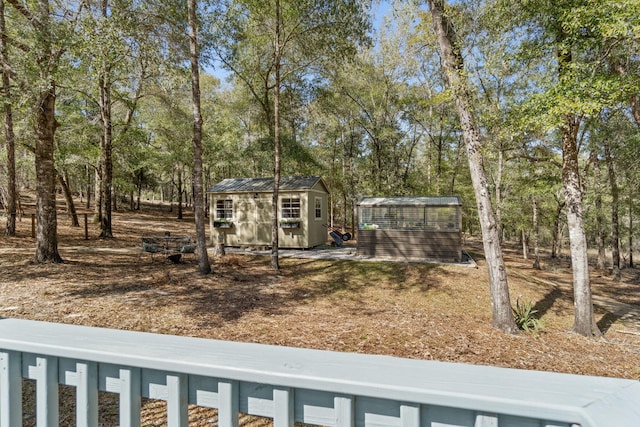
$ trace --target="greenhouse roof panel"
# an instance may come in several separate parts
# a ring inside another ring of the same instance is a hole
[[[461,206],[462,204],[459,196],[426,196],[422,197],[365,197],[358,205],[362,207],[407,206],[411,206],[415,207],[420,206]]]

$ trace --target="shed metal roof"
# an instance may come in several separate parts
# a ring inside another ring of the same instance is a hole
[[[225,193],[248,192],[272,192],[274,185],[274,178],[227,178],[211,187],[207,191],[211,193]],[[315,176],[290,176],[281,178],[279,189],[286,191],[305,190],[313,188],[321,179],[321,177]]]
[[[426,197],[368,197],[363,199],[358,205],[371,207],[376,206],[459,206],[463,205],[459,196],[428,196]]]

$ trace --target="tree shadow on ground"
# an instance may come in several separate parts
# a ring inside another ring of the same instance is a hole
[[[613,324],[621,318],[621,316],[610,312],[606,312],[597,323],[599,329],[604,335],[608,331]]]
[[[215,262],[212,274],[203,276],[198,274],[193,263],[166,264],[142,263],[127,266],[123,260],[114,260],[114,266],[105,265],[97,266],[89,261],[78,262],[73,265],[83,277],[79,277],[65,285],[62,291],[50,296],[64,300],[72,298],[84,299],[84,304],[113,304],[115,308],[144,316],[151,316],[154,310],[170,307],[210,327],[220,326],[225,322],[235,321],[254,313],[267,316],[288,314],[298,306],[320,299],[328,299],[336,304],[346,303],[366,311],[369,292],[383,291],[401,292],[413,287],[423,292],[439,285],[439,275],[428,276],[435,266],[385,262],[365,262],[322,260],[285,259],[281,262],[283,274],[278,276],[270,269],[268,258],[244,256]]]
[[[537,314],[538,318],[542,318],[546,313],[548,313],[557,301],[570,297],[567,293],[558,288],[552,288],[547,292],[541,300],[537,301],[533,307]]]

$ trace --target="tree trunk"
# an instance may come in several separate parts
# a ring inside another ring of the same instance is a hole
[[[85,205],[87,210],[90,209],[91,193],[92,182],[91,175],[91,169],[89,165],[85,165],[87,183],[86,184],[86,205]]]
[[[68,185],[68,181],[60,172],[56,170],[56,174],[59,182],[62,188],[62,191],[65,198],[65,202],[67,207],[67,212],[71,220],[71,226],[76,227],[80,226],[78,218],[72,196],[71,191]]]
[[[275,74],[274,97],[274,129],[273,133],[274,137],[274,188],[272,200],[273,207],[272,232],[271,267],[276,273],[280,273],[279,258],[279,235],[278,231],[279,213],[279,188],[281,176],[281,152],[280,129],[280,92],[281,78],[280,74],[281,62],[281,43],[280,28],[281,24],[280,19],[280,4],[279,0],[275,0],[275,23],[274,46],[274,68]]]
[[[584,229],[583,214],[582,191],[580,184],[577,143],[576,138],[579,124],[574,115],[569,114],[564,116],[564,122],[561,129],[563,160],[562,171],[567,211],[567,220],[571,253],[574,295],[574,306],[575,310],[573,331],[585,336],[600,336],[601,333],[596,324],[594,316],[588,264],[586,234]]]
[[[554,198],[557,204],[554,218],[553,227],[552,233],[553,233],[552,243],[551,258],[554,259],[560,256],[561,250],[561,246],[560,242],[561,236],[561,220],[560,220],[562,212],[566,203],[565,201],[561,201],[557,194]]]
[[[0,37],[0,63],[2,66],[2,92],[4,99],[4,132],[6,144],[7,156],[7,192],[6,209],[7,219],[5,233],[8,236],[16,236],[16,230],[17,200],[16,175],[15,150],[15,135],[13,123],[10,84],[10,71],[6,39],[5,37]],[[6,30],[4,6],[4,1],[0,0],[0,34],[6,34]]]
[[[95,187],[94,191],[95,197],[94,214],[94,222],[101,222],[102,215],[103,201],[103,182],[101,169],[102,169],[100,160],[95,170]]]
[[[178,182],[177,186],[178,186],[177,190],[178,194],[178,210],[177,219],[183,219],[183,186],[182,173],[182,169],[179,169],[178,174]]]
[[[38,52],[37,65],[40,73],[39,82],[43,87],[37,97],[35,106],[36,124],[35,158],[36,174],[36,249],[34,263],[43,263],[48,262],[59,263],[63,261],[58,251],[57,232],[56,189],[56,176],[54,163],[55,133],[57,125],[55,115],[56,91],[56,82],[51,75],[56,61],[53,52],[53,37],[51,33],[51,19],[48,0],[40,0],[37,9],[37,19],[32,22],[38,35]]]
[[[611,236],[612,258],[612,264],[614,280],[618,281],[621,279],[620,266],[620,253],[619,208],[619,196],[620,192],[617,183],[617,178],[609,144],[606,140],[604,143],[605,159],[607,166],[612,199],[611,206]]]
[[[523,227],[521,230],[521,239],[523,255],[523,259],[527,260],[528,258],[528,241],[525,229]]]
[[[34,262],[39,263],[51,262],[60,263],[62,259],[58,252],[57,235],[56,188],[56,173],[54,165],[54,137],[56,128],[55,113],[55,82],[51,81],[46,91],[39,94],[36,123],[36,142],[35,153],[37,182],[36,187],[36,215],[37,219],[36,236],[36,251]]]
[[[629,226],[629,233],[628,237],[629,251],[629,268],[634,268],[633,253],[633,237],[634,233],[633,224],[633,200],[631,196],[629,196],[629,206],[628,204],[629,214],[628,216],[629,218],[628,222]]]
[[[101,107],[103,131],[101,153],[101,169],[102,173],[101,180],[100,214],[101,238],[113,238],[112,227],[112,144],[111,109],[110,89],[110,85],[105,79],[100,86],[101,96]]]
[[[573,331],[582,335],[591,337],[602,335],[595,321],[590,283],[586,235],[584,226],[582,190],[579,171],[577,135],[579,130],[580,120],[575,114],[569,113],[563,115],[560,127],[563,160],[562,165],[562,177],[566,204],[567,220],[573,276],[574,306],[575,310]],[[571,66],[573,61],[570,42],[567,42],[564,29],[558,28],[556,53],[558,62],[558,70],[559,78],[564,78],[571,74]]]
[[[498,148],[498,162],[497,175],[495,181],[495,201],[496,206],[495,213],[497,228],[498,235],[500,239],[500,243],[503,243],[504,236],[503,235],[502,212],[501,205],[502,207],[502,194],[501,190],[503,173],[504,163],[504,156],[502,147],[502,143]],[[527,258],[526,250],[523,249],[524,259],[528,259]],[[524,240],[524,233],[523,235],[523,242]]]
[[[137,188],[136,201],[135,210],[140,210],[141,195],[142,185],[143,180],[142,177],[143,173],[143,169],[141,169],[139,173],[139,176]]]
[[[537,270],[541,269],[540,257],[539,252],[539,230],[538,207],[538,202],[536,197],[532,197],[532,210],[533,214],[532,219],[533,225],[534,247],[534,261],[533,268]]]
[[[192,92],[193,114],[193,142],[194,156],[193,179],[194,207],[194,212],[196,231],[196,238],[198,261],[198,270],[200,274],[207,274],[211,272],[211,267],[209,261],[207,250],[204,217],[204,196],[202,162],[202,131],[203,121],[201,113],[201,94],[199,82],[199,58],[197,36],[197,18],[196,14],[197,6],[196,0],[188,0],[188,9],[190,33],[190,45]]]
[[[466,145],[471,176],[474,189],[482,232],[484,249],[488,270],[492,301],[493,325],[500,330],[509,333],[516,333],[518,329],[514,321],[510,301],[506,271],[495,217],[491,202],[489,188],[484,170],[479,131],[476,125],[466,81],[463,80],[464,68],[462,57],[455,36],[454,29],[445,14],[443,0],[427,0],[433,21],[433,27],[438,40],[442,57],[442,66],[449,86],[453,89],[456,109],[460,119],[464,140]]]
[[[345,228],[349,225],[348,216],[348,192],[346,187],[347,175],[348,174],[347,167],[347,163],[349,158],[347,148],[347,143],[345,135],[344,129],[341,129],[342,155],[341,163],[342,181],[342,212],[341,212],[344,223]],[[352,235],[354,235],[353,230],[351,230]]]
[[[596,219],[597,235],[596,237],[597,243],[598,252],[596,268],[599,270],[606,270],[606,256],[604,222],[604,216],[602,212],[602,196],[599,194],[597,194],[595,200]]]
[[[598,255],[596,268],[603,271],[606,267],[605,239],[604,222],[604,217],[602,209],[602,194],[600,163],[595,152],[592,157],[592,162],[594,166],[594,176],[596,196],[595,201],[597,235],[596,240],[597,238]]]
[[[350,143],[349,146],[349,166],[348,170],[349,182],[348,186],[349,190],[350,215],[351,231],[352,236],[357,239],[358,228],[356,218],[356,186],[354,169],[355,145],[354,127],[350,127],[349,138]]]
[[[101,151],[102,191],[102,209],[100,221],[101,229],[100,238],[113,238],[112,225],[112,204],[113,186],[112,145],[113,141],[112,130],[112,115],[111,86],[111,66],[107,58],[103,58],[102,71],[99,81],[101,122],[103,130]],[[102,0],[101,9],[103,18],[107,18],[109,9],[108,0]]]
[[[453,170],[451,172],[451,177],[449,189],[449,194],[455,194],[455,189],[456,181],[459,170],[463,163],[462,159],[463,157],[463,151],[462,147],[464,142],[458,137],[458,145],[456,149],[456,153]]]

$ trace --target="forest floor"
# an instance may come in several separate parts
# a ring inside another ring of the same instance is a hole
[[[597,323],[605,336],[591,340],[570,332],[573,322],[572,277],[568,258],[551,259],[544,252],[541,271],[532,269],[532,260],[524,260],[516,246],[506,246],[505,251],[512,302],[533,303],[545,326],[539,334],[506,335],[491,327],[491,306],[486,268],[479,240],[468,238],[464,247],[477,263],[477,269],[467,265],[282,258],[282,273],[276,276],[270,269],[268,257],[255,254],[232,254],[212,259],[213,274],[198,275],[196,261],[187,259],[177,264],[140,254],[141,234],[165,232],[194,235],[193,217],[177,220],[167,206],[154,205],[137,212],[114,212],[113,220],[114,239],[99,239],[98,224],[89,223],[89,240],[84,239],[84,227],[69,227],[65,216],[59,216],[59,251],[65,263],[40,265],[31,264],[36,241],[31,237],[31,222],[28,216],[18,223],[18,237],[0,237],[0,316],[6,317],[169,334],[320,349],[590,375],[640,379],[640,269],[623,269],[621,281],[615,281],[608,273],[592,270],[591,277]],[[147,426],[163,425],[163,403],[145,400],[143,417]],[[114,425],[114,395],[101,394],[101,425]],[[192,425],[210,425],[216,411],[191,408]],[[25,383],[25,425],[33,425],[33,386]],[[73,425],[73,413],[68,408],[61,411],[61,425]],[[72,390],[62,390],[62,401],[73,407]],[[243,422],[262,423],[245,417]]]

